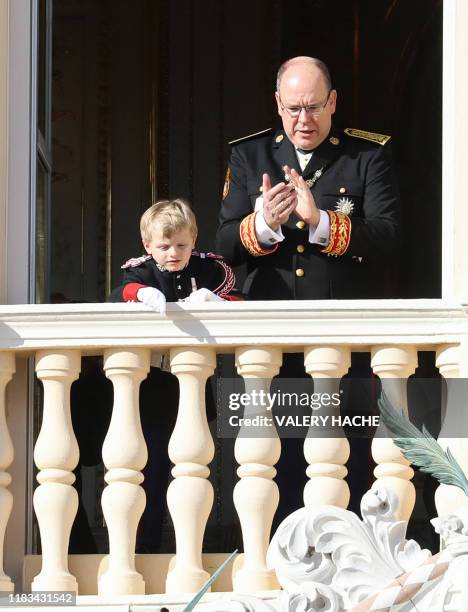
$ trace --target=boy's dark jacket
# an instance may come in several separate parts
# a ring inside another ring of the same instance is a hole
[[[183,270],[175,272],[164,270],[160,270],[151,255],[130,259],[122,266],[124,273],[122,284],[113,290],[109,297],[109,302],[137,301],[136,294],[139,288],[145,286],[154,287],[160,290],[169,302],[176,302],[189,296],[194,290],[204,288],[208,289],[220,297],[228,300],[237,299],[239,294],[235,291],[235,276],[232,270],[224,261],[222,257],[211,253],[201,253],[197,251],[193,251],[188,264]]]

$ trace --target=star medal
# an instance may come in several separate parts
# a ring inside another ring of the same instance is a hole
[[[335,210],[349,216],[350,215],[351,215],[354,209],[354,202],[350,199],[346,197],[342,197],[336,202],[335,209]]]

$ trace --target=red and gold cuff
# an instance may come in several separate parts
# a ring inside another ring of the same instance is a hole
[[[328,246],[321,250],[322,252],[333,256],[339,256],[344,254],[348,249],[351,237],[351,220],[349,216],[343,213],[327,210],[330,220],[330,234]]]
[[[240,236],[242,243],[247,251],[254,256],[261,256],[270,254],[276,251],[279,246],[277,244],[272,247],[267,249],[262,247],[258,241],[255,230],[255,217],[256,213],[254,212],[243,219],[240,225]]]

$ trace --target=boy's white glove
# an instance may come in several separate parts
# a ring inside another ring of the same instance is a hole
[[[186,302],[194,304],[200,304],[206,302],[224,301],[223,299],[211,291],[206,288],[202,288],[193,292],[186,298]]]
[[[144,304],[149,307],[163,315],[165,315],[166,311],[166,299],[164,295],[161,291],[156,288],[152,287],[144,287],[137,290],[137,299]]]

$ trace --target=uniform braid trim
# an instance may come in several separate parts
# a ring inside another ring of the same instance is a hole
[[[227,294],[234,288],[235,282],[235,276],[233,271],[223,260],[215,259],[216,263],[223,269],[224,273],[224,277],[220,285],[212,290],[216,295]]]
[[[272,248],[268,249],[263,248],[258,241],[255,230],[255,217],[256,213],[254,212],[243,219],[240,225],[240,238],[243,245],[250,254],[254,256],[261,256],[270,254],[274,252],[278,249],[278,244],[274,245]]]
[[[350,242],[352,226],[350,217],[344,213],[327,210],[330,220],[330,237],[328,246],[321,250],[322,252],[333,256],[341,256],[347,251]]]
[[[125,269],[131,267],[137,267],[144,263],[153,257],[149,253],[148,255],[144,255],[140,257],[128,259],[121,267],[121,269]]]

